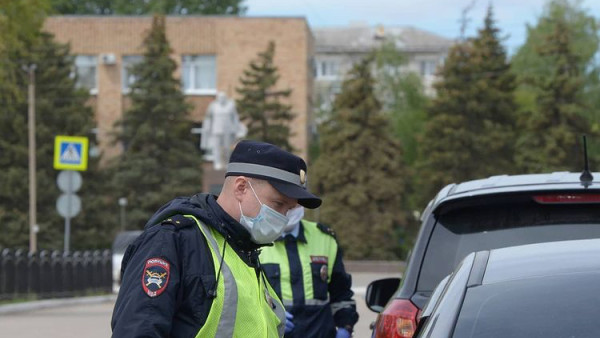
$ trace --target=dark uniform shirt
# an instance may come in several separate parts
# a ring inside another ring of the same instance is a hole
[[[258,252],[259,245],[253,243],[248,232],[218,205],[214,196],[205,194],[199,194],[194,196],[177,198],[163,206],[148,222],[145,230],[128,248],[123,258],[121,270],[123,279],[113,313],[111,325],[113,330],[113,337],[194,337],[206,321],[214,296],[217,284],[213,259],[205,238],[195,221],[182,215],[192,215],[208,226],[214,228],[226,238],[227,242],[246,263],[259,271]]]

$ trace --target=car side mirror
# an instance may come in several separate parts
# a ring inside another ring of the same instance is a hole
[[[380,279],[372,282],[368,285],[366,292],[365,299],[368,308],[373,312],[380,313],[399,287],[401,280],[400,278],[388,278],[384,279]]]

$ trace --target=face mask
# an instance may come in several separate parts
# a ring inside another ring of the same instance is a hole
[[[288,222],[286,226],[283,231],[284,233],[288,233],[292,232],[294,228],[298,225],[300,221],[304,216],[304,207],[300,206],[298,206],[288,211],[286,215],[288,218]]]
[[[260,211],[256,217],[249,217],[244,215],[241,207],[241,203],[238,203],[240,208],[241,217],[240,218],[240,222],[250,233],[253,241],[258,244],[264,244],[271,243],[281,235],[285,226],[288,222],[288,218],[262,203],[256,194],[250,183],[249,184],[255,196],[261,205]]]

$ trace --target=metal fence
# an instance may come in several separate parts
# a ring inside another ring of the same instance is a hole
[[[44,298],[71,297],[96,293],[111,292],[112,288],[112,255],[110,250],[81,251],[69,252],[43,250],[38,253],[30,254],[26,251],[21,249],[13,250],[4,248],[0,253],[0,300],[8,300],[33,297]]]

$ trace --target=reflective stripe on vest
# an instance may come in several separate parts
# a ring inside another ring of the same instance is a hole
[[[225,238],[213,229],[208,227],[191,215],[184,215],[196,221],[201,232],[207,240],[214,264],[216,279],[219,272],[219,266],[222,260],[221,273],[216,290],[216,296],[213,300],[206,322],[195,337],[206,337],[282,337],[285,326],[285,311],[275,292],[271,289],[269,285],[265,285],[265,277],[257,278],[255,269],[246,264],[228,244],[223,252]]]
[[[304,304],[309,305],[327,305],[329,302],[329,296],[326,288],[319,291],[323,294],[315,296],[316,289],[313,283],[313,277],[319,283],[323,282],[327,284],[331,281],[331,277],[334,263],[336,258],[338,246],[335,238],[323,232],[317,227],[317,223],[302,220],[303,229],[306,240],[306,243],[299,241],[297,243],[298,253],[301,263],[304,292]],[[290,266],[285,244],[285,240],[277,240],[273,246],[263,248],[260,255],[261,264],[278,264],[280,272],[280,284],[282,301],[287,308],[294,303],[291,281]],[[326,280],[320,281],[321,276],[319,267],[323,268],[318,262],[324,258],[325,256],[327,260],[327,273]],[[318,269],[318,271],[313,271],[313,269]]]

